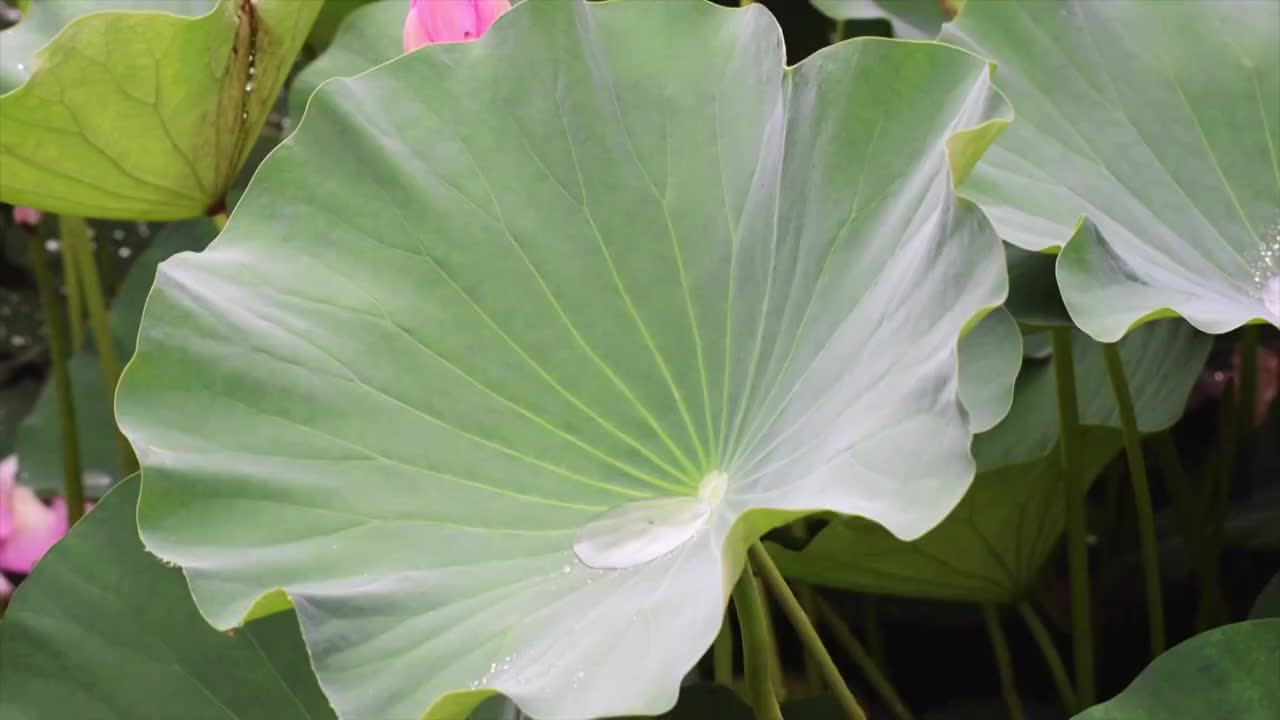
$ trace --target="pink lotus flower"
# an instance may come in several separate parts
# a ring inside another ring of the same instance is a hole
[[[15,455],[0,461],[0,570],[27,575],[36,563],[67,531],[66,504],[64,498],[57,498],[47,507],[31,489],[17,483],[18,462]],[[4,595],[9,588],[6,580],[0,587],[0,596]]]
[[[405,53],[429,44],[452,42],[465,42],[475,40],[485,33],[496,19],[511,8],[510,0],[411,0],[411,6],[404,25],[403,40]]]
[[[39,225],[43,217],[42,212],[33,208],[21,206],[14,206],[12,214],[13,220],[17,225],[32,227]]]

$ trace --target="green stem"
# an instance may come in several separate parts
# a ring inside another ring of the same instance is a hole
[[[1056,327],[1051,330],[1052,349],[1060,433],[1060,462],[1065,492],[1065,518],[1071,598],[1073,657],[1078,699],[1085,708],[1094,704],[1095,690],[1089,569],[1086,540],[1085,505],[1086,489],[1084,479],[1075,467],[1079,438],[1079,414],[1072,353],[1072,327]]]
[[[1030,603],[1022,602],[1016,606],[1022,616],[1034,640],[1038,646],[1045,660],[1058,693],[1068,715],[1073,715],[1081,709],[1063,661],[1050,633]]]
[[[756,720],[782,720],[782,715],[775,696],[769,670],[771,658],[765,621],[765,612],[749,563],[743,570],[733,592],[733,598],[742,638],[745,682],[748,698],[754,710]]]
[[[889,677],[890,667],[884,642],[884,634],[879,614],[878,599],[872,595],[861,596],[862,618],[867,640],[867,645],[871,656],[887,677]]]
[[[732,625],[726,612],[719,632],[713,644],[713,679],[716,684],[732,688],[734,676],[734,635]]]
[[[1167,649],[1158,547],[1147,469],[1143,453],[1141,432],[1138,427],[1130,389],[1127,384],[1122,358],[1115,344],[1103,344],[1103,356],[1120,417],[1135,506],[1146,593],[1150,649],[1153,660]]]
[[[1023,720],[1025,716],[1020,698],[1017,691],[1010,650],[995,607],[990,604],[983,604],[982,608],[987,629],[993,648],[1001,683],[1002,692],[1011,720]]]
[[[757,540],[749,549],[750,563],[760,575],[770,592],[792,624],[804,648],[818,664],[827,685],[850,720],[866,720],[866,716],[854,696],[845,683],[812,623],[763,546]]]
[[[913,716],[886,675],[882,671],[870,654],[844,621],[826,601],[819,597],[816,601],[817,614],[829,628],[836,639],[845,649],[869,683],[885,703],[893,716],[899,720],[913,720]]]
[[[817,605],[820,599],[812,585],[808,583],[795,582],[795,591],[801,605],[807,615],[817,623],[819,615]],[[805,688],[807,692],[815,694],[821,691],[823,683],[821,673],[821,669],[811,656],[805,653],[804,660]]]
[[[1153,435],[1150,441],[1170,496],[1178,525],[1199,579],[1202,611],[1214,627],[1225,621],[1225,602],[1213,560],[1210,556],[1202,530],[1203,526],[1198,504],[1188,475],[1182,463],[1174,439],[1168,430]]]
[[[830,37],[830,43],[835,44],[841,42],[845,36],[846,20],[835,20],[834,27]]]
[[[77,271],[78,263],[69,243],[61,242],[61,253],[64,284],[66,288],[67,304],[67,316],[69,320],[70,334],[70,348],[72,352],[79,348],[84,338],[82,290]]]
[[[214,224],[217,231],[220,232],[225,228],[228,220],[228,213],[224,211],[220,211],[209,216]]]
[[[758,576],[757,579],[758,591],[764,613],[763,615],[770,660],[768,667],[770,680],[773,685],[775,696],[780,703],[785,701],[787,693],[786,685],[773,616],[769,593]]]
[[[83,298],[88,312],[89,324],[105,385],[110,395],[113,405],[120,374],[120,363],[107,314],[106,303],[96,264],[90,249],[86,222],[80,218],[61,216],[60,223],[63,240],[77,265],[77,274],[83,290]],[[113,428],[119,450],[123,475],[128,476],[138,470],[137,460],[128,442],[117,428]]]
[[[29,250],[45,322],[47,339],[49,344],[63,453],[64,488],[68,527],[72,526],[82,517],[84,506],[83,475],[79,449],[75,409],[68,363],[69,351],[61,305],[45,253],[43,242],[34,230],[28,230]]]

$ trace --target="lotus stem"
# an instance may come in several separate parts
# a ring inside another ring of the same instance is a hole
[[[120,374],[120,363],[106,310],[106,301],[95,260],[89,246],[88,229],[84,220],[80,218],[60,216],[60,224],[64,242],[77,265],[77,275],[81,283],[85,305],[88,311],[89,327],[93,337],[99,363],[105,386],[113,404]],[[127,476],[139,470],[136,458],[129,444],[117,427],[113,428],[120,455],[122,476]]]
[[[1089,567],[1086,542],[1085,507],[1086,489],[1084,479],[1075,466],[1079,437],[1079,414],[1072,351],[1072,327],[1056,327],[1051,330],[1051,338],[1060,432],[1059,446],[1065,496],[1066,537],[1071,595],[1073,657],[1078,700],[1086,708],[1094,703],[1095,689]]]
[[[1102,352],[1120,417],[1136,512],[1146,594],[1151,658],[1158,657],[1167,648],[1158,548],[1148,475],[1142,447],[1141,433],[1137,425],[1136,415],[1121,356],[1115,343],[1103,344]]]
[[[1045,660],[1058,693],[1068,715],[1073,715],[1081,710],[1064,663],[1050,633],[1031,604],[1024,601],[1016,606],[1022,616],[1034,640],[1038,646]]]
[[[84,330],[83,319],[84,305],[82,295],[82,289],[77,270],[78,264],[69,244],[63,241],[60,246],[62,261],[63,281],[66,288],[67,306],[67,317],[69,321],[69,349],[73,353],[79,348],[84,338]]]
[[[1237,432],[1241,436],[1249,434],[1253,428],[1257,401],[1257,381],[1258,325],[1245,325],[1240,330],[1240,341],[1239,352],[1241,356],[1239,387],[1240,406]]]
[[[732,688],[734,676],[734,634],[730,620],[726,611],[719,633],[716,637],[713,647],[713,679],[716,684]]]
[[[1153,436],[1151,444],[1161,469],[1179,527],[1199,579],[1202,611],[1213,626],[1225,622],[1225,603],[1214,563],[1204,538],[1202,517],[1198,511],[1198,504],[1188,475],[1183,465],[1175,442],[1170,432],[1166,430]]]
[[[774,691],[769,669],[771,658],[763,607],[750,564],[746,564],[735,586],[733,593],[734,604],[741,630],[745,680],[747,695],[757,720],[783,720]]]
[[[63,492],[65,498],[68,527],[74,526],[83,515],[84,505],[83,476],[79,447],[75,408],[69,369],[69,349],[62,311],[53,277],[46,257],[44,245],[36,231],[31,228],[28,232],[28,245],[44,319],[49,346],[63,452],[62,464],[64,477]]]
[[[1025,716],[1020,698],[1017,691],[1010,650],[995,607],[990,604],[983,604],[982,608],[985,622],[992,645],[999,673],[1003,695],[1011,720],[1024,720]]]
[[[750,563],[760,575],[771,594],[777,601],[795,629],[802,645],[818,664],[826,683],[849,720],[866,720],[866,715],[841,676],[834,662],[813,625],[778,569],[760,542],[756,541],[749,549]]]
[[[820,597],[816,599],[817,614],[830,629],[835,638],[844,648],[872,687],[885,703],[892,715],[899,720],[913,720],[913,715],[902,700],[892,683],[845,622],[825,600]]]

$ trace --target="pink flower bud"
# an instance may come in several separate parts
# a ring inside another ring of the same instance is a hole
[[[13,220],[17,225],[32,227],[39,225],[43,217],[41,211],[29,207],[19,206],[14,206],[12,215]]]
[[[33,491],[17,482],[18,464],[16,455],[0,460],[0,570],[23,574],[29,574],[36,563],[67,531],[66,501],[62,498],[55,498],[49,506],[41,502]],[[87,510],[92,504],[86,503]]]
[[[405,22],[403,35],[404,51],[409,52],[428,44],[451,42],[465,42],[475,40],[485,33],[496,19],[511,8],[510,0],[411,0],[411,6]]]

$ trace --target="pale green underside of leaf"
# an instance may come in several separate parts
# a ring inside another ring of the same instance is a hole
[[[1119,695],[1076,716],[1074,720],[1167,720],[1171,718],[1230,718],[1234,720],[1271,720],[1280,706],[1280,619],[1264,619],[1226,625],[1195,636],[1175,646],[1157,658]]]
[[[1003,301],[1006,281],[999,242],[980,212],[952,195],[945,142],[955,132],[1006,117],[983,60],[945,46],[873,40],[842,43],[784,72],[781,34],[763,6],[727,10],[703,3],[521,3],[475,43],[430,46],[315,92],[300,127],[263,165],[221,237],[201,256],[181,256],[163,264],[118,401],[119,417],[146,471],[139,521],[149,548],[185,568],[200,610],[218,627],[235,624],[263,593],[282,587],[295,603],[322,685],[343,717],[458,717],[495,690],[543,720],[660,712],[672,706],[681,678],[712,642],[749,541],[802,512],[825,509],[869,517],[907,538],[934,526],[962,496],[972,477],[971,436],[956,390],[958,336],[974,315]],[[626,570],[590,570],[572,554],[579,531],[603,512],[630,502],[690,495],[716,469],[728,474],[727,492],[698,532],[665,556]]]
[[[974,448],[980,470],[968,494],[942,524],[914,542],[903,542],[872,523],[856,518],[840,519],[823,529],[802,552],[770,546],[782,570],[790,577],[825,585],[877,593],[970,602],[1017,602],[1032,583],[1063,529],[1063,492],[1057,448],[1056,400],[1050,361],[1027,360],[1019,377],[1013,407],[1000,426],[975,437]],[[1210,349],[1209,338],[1176,319],[1144,324],[1119,344],[1142,431],[1153,433],[1176,422]],[[1078,331],[1075,336],[1075,367],[1082,422],[1089,426],[1082,439],[1077,468],[1091,482],[1122,446],[1118,418],[1099,346]],[[961,344],[962,378],[967,357]]]
[[[1164,3],[1157,13],[1143,0],[997,2],[974,0],[939,38],[999,62],[997,83],[1014,105],[1018,119],[988,152],[960,190],[983,207],[1004,239],[1031,250],[1064,246],[1057,275],[1074,322],[1099,341],[1114,341],[1143,319],[1177,313],[1205,332],[1221,333],[1255,320],[1280,325],[1280,284],[1267,285],[1280,271],[1280,45],[1276,40],[1280,3],[1233,0]],[[1093,226],[1076,229],[1083,215]]]
[[[833,20],[857,20],[884,17],[890,20],[895,37],[913,40],[932,40],[937,37],[939,30],[946,19],[941,9],[940,0],[811,0],[814,7]]]
[[[20,24],[0,34],[0,53],[6,58],[0,72],[6,94],[0,96],[0,201],[61,213],[93,217],[148,220],[178,219],[202,215],[223,197],[248,154],[320,6],[319,0],[256,0],[254,20],[241,10],[241,0],[223,0],[215,6],[197,1],[167,0],[159,9],[192,11],[213,7],[205,16],[183,17],[165,12],[86,12],[86,6],[148,10],[158,6],[145,2],[86,3],[77,1],[38,3]]]
[[[122,477],[119,447],[111,430],[115,425],[112,398],[104,384],[99,361],[90,341],[86,338],[70,360],[70,372],[75,403],[77,434],[80,444],[80,457],[86,476],[85,490],[89,497],[98,497]],[[113,338],[120,357],[127,359],[133,353],[144,303],[154,281],[156,269],[161,261],[179,252],[203,250],[217,233],[215,226],[206,218],[167,225],[151,242],[147,249],[132,263],[128,275],[113,299],[109,312]],[[52,383],[48,383],[31,413],[22,420],[17,432],[16,451],[21,459],[22,483],[51,494],[61,491],[63,479],[63,447],[55,393]]]
[[[135,512],[140,482],[135,475],[112,492],[46,555],[18,589],[0,625],[0,714],[7,720],[47,720],[56,718],[106,720],[325,720],[336,718],[312,675],[295,616],[285,613],[238,628],[231,637],[207,625],[193,604],[181,571],[166,567],[144,549],[136,533]]]

